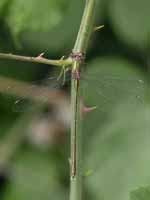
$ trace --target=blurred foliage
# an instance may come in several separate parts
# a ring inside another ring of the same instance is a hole
[[[7,13],[3,19],[10,31],[14,40],[15,44],[19,47],[23,47],[36,52],[40,51],[44,51],[52,53],[60,52],[58,51],[66,46],[71,47],[75,39],[77,31],[79,26],[83,8],[83,1],[79,1],[75,2],[73,0],[69,1],[63,0],[59,0],[55,1],[51,0],[47,0],[42,2],[37,0],[31,1],[26,1],[14,0],[9,4]],[[76,15],[76,7],[78,10],[78,15]]]
[[[150,32],[149,13],[150,1],[148,0],[141,1],[131,0],[133,1],[127,0],[128,1],[120,0],[116,0],[112,1],[108,1],[109,6],[109,13],[113,28],[116,33],[118,37],[128,44],[131,44],[136,46],[139,48],[145,48],[145,47],[149,42]]]
[[[141,187],[135,190],[130,193],[130,200],[148,200],[150,197],[150,186],[144,186],[146,187]]]
[[[150,165],[149,153],[150,149],[149,119],[150,115],[149,113],[150,111],[149,106],[143,105],[138,107],[124,104],[124,105],[121,104],[112,114],[109,118],[109,122],[102,127],[97,128],[96,135],[90,138],[90,143],[89,141],[86,148],[85,169],[91,169],[95,172],[86,179],[86,183],[89,190],[93,191],[93,199],[108,199],[112,200],[121,199],[123,200],[128,199],[129,193],[133,189],[150,183],[149,169]],[[101,123],[99,120],[99,124]]]
[[[150,162],[149,154],[150,150],[149,118],[150,120],[149,91],[149,15],[150,0],[141,0],[97,0],[95,25],[105,24],[105,27],[99,32],[95,32],[90,42],[87,58],[81,77],[81,86],[84,104],[91,106],[97,106],[96,110],[86,115],[83,123],[84,141],[84,169],[83,174],[89,174],[84,178],[85,186],[85,199],[104,200],[142,200],[149,199],[149,186],[144,186],[150,184],[150,176],[149,174]],[[27,130],[27,125],[29,121],[20,122],[19,120],[23,113],[13,113],[14,101],[19,99],[5,94],[0,94],[0,108],[1,116],[0,130],[1,146],[12,155],[8,157],[8,165],[5,170],[0,166],[1,176],[7,177],[6,186],[0,181],[1,199],[7,200],[28,199],[68,199],[69,183],[68,138],[64,137],[65,143],[57,144],[47,150],[43,151],[26,144],[27,140],[14,140],[10,131],[14,126],[20,129],[12,129],[16,139],[16,134],[23,135]],[[16,0],[0,0],[0,52],[12,53],[35,56],[45,51],[45,57],[57,58],[70,53],[74,43],[79,26],[84,6],[85,0],[47,0],[43,1],[35,0],[30,1]],[[36,81],[59,71],[44,65],[0,60],[0,75],[10,77],[29,82]],[[17,141],[15,151],[12,150],[9,144],[10,140],[15,143]],[[4,152],[0,149],[0,165],[3,162]]]
[[[55,26],[59,23],[60,23],[63,16],[63,10],[67,5],[67,0],[66,2],[61,0],[51,1],[48,0],[43,2],[35,0],[31,1],[23,1],[13,0],[9,7],[8,15],[6,19],[12,33],[15,35],[19,34],[20,32],[27,31],[47,31]]]
[[[50,156],[44,153],[38,152],[39,153],[29,150],[31,151],[25,152],[21,152],[20,154],[12,165],[10,182],[6,190],[6,192],[4,198],[6,200],[24,199],[28,199],[30,200],[35,199],[39,200],[43,198],[46,200],[53,198],[55,200],[63,199],[65,200],[67,197],[65,187],[64,189],[60,183],[59,178],[60,171],[59,173],[59,163],[55,162],[55,161],[52,156],[51,160],[50,161]]]
[[[4,6],[8,3],[7,2],[6,0],[2,0],[0,3],[0,16],[3,17],[2,15],[4,10]]]

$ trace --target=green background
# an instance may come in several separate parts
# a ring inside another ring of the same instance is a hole
[[[84,104],[97,107],[94,111],[84,116],[83,123],[83,137],[84,165],[83,169],[84,183],[83,199],[100,200],[148,200],[150,195],[150,155],[150,124],[149,87],[150,17],[149,12],[150,4],[150,0],[97,0],[95,27],[104,24],[104,28],[99,31],[93,33],[89,46],[86,60],[83,66],[84,69],[81,76],[81,87]],[[20,104],[15,105],[15,101],[22,98],[12,96],[3,92],[0,96],[0,189],[0,198],[3,200],[17,200],[51,199],[55,200],[59,199],[64,200],[69,198],[69,131],[66,127],[61,144],[58,137],[53,136],[51,143],[39,145],[34,145],[27,137],[27,124],[29,124],[34,114],[41,116],[40,119],[47,118],[51,118],[53,107],[48,110],[34,106],[29,107],[21,100]],[[46,0],[42,1],[38,0],[0,0],[0,52],[31,56],[36,56],[43,52],[47,58],[59,58],[64,55],[68,56],[71,52],[75,41],[84,7],[85,0]],[[0,60],[0,76],[15,79],[13,80],[24,81],[35,84],[46,78],[47,74],[51,77],[59,74],[59,70],[51,67],[40,64],[35,64],[12,61]],[[69,94],[69,79],[62,90]],[[57,87],[54,81],[49,81],[50,89]]]

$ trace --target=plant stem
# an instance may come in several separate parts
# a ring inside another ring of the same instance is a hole
[[[95,0],[86,0],[86,3],[80,27],[75,44],[74,46],[72,59],[73,59],[72,69],[71,90],[71,110],[72,114],[71,125],[71,160],[70,165],[71,163],[70,182],[70,200],[81,200],[82,198],[82,134],[80,128],[81,128],[80,123],[81,122],[80,118],[81,114],[79,92],[79,82],[80,82],[78,73],[81,62],[84,58],[84,55],[86,52],[89,40],[90,37],[93,31],[93,17]]]
[[[94,29],[93,26],[94,10],[95,4],[95,0],[86,0],[86,3],[84,11],[82,18],[80,27],[77,37],[74,47],[73,51],[75,52],[79,52],[86,53],[87,48],[89,41],[90,36]]]
[[[39,63],[48,65],[61,66],[59,67],[64,66],[68,66],[72,64],[72,60],[70,58],[64,59],[53,60],[47,59],[39,55],[40,56],[35,57],[31,57],[16,55],[10,54],[0,53],[0,59],[8,59],[13,60],[24,61],[28,62]]]

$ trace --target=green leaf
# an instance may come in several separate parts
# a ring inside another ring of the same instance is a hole
[[[4,6],[7,1],[5,0],[1,0],[0,3],[0,14],[3,10]]]
[[[66,1],[60,0],[51,1],[49,0],[42,1],[38,0],[31,0],[33,1],[27,0],[28,1],[20,0],[13,0],[13,4],[12,2],[10,9],[9,7],[9,12],[7,18],[7,22],[13,34],[13,35],[17,35],[22,32],[26,30],[27,31],[47,31],[55,27],[61,21],[63,14],[63,9],[66,5]]]
[[[144,96],[146,95],[147,87],[144,83],[142,87],[137,87],[136,80],[144,80],[143,75],[134,64],[122,59],[106,57],[104,58],[98,59],[89,64],[89,68],[85,75],[93,75],[97,77],[99,81],[104,80],[104,83],[99,93],[107,95],[109,102],[103,105],[103,95],[99,96],[97,93],[97,86],[93,84],[91,81],[83,95],[85,96],[84,100],[86,105],[97,105],[97,110],[90,113],[85,116],[84,126],[84,145],[85,167],[85,171],[89,169],[93,170],[93,174],[85,179],[87,190],[93,194],[93,199],[97,200],[101,199],[114,200],[127,200],[129,192],[135,188],[145,184],[150,184],[150,178],[149,174],[150,162],[149,154],[150,150],[150,133],[149,135],[150,125],[149,121],[150,117],[150,106],[145,102]],[[113,83],[111,76],[121,81]],[[142,99],[137,99],[137,95],[142,96]]]
[[[118,38],[119,38],[128,44],[136,46],[140,48],[145,48],[149,44],[150,38],[150,32],[149,13],[150,1],[148,0],[139,1],[135,0],[125,0],[127,1],[121,0],[114,0],[112,1],[108,1],[109,13],[110,19],[112,23],[115,32]]]
[[[57,166],[54,161],[54,159],[52,159],[45,154],[44,153],[36,152],[32,152],[30,151],[25,153],[21,153],[19,157],[17,158],[16,162],[13,163],[11,172],[10,181],[10,182],[6,189],[5,193],[4,200],[20,200],[18,199],[27,200],[35,200],[33,199],[40,200],[42,199],[47,200],[52,199],[57,200],[62,199],[66,199],[66,193],[64,189],[60,183],[59,176],[59,172]]]
[[[63,14],[62,19],[58,25],[54,27],[49,27],[49,30],[46,32],[40,31],[34,32],[30,30],[31,31],[25,31],[21,36],[21,41],[24,46],[31,49],[35,52],[43,51],[43,52],[56,53],[60,52],[60,50],[64,52],[69,49],[70,50],[74,44],[74,43],[79,26],[84,6],[84,0],[78,0],[74,1],[74,0],[67,1],[65,0],[67,6],[63,9]]]
[[[35,52],[35,54],[39,54],[39,52],[45,52],[48,54],[53,55],[53,53],[57,53],[61,51],[65,52],[69,50],[73,47],[79,27],[84,8],[85,0],[56,0],[58,1],[52,0],[47,0],[43,1],[37,0],[30,1],[30,0],[25,1],[21,0],[13,0],[12,6],[10,8],[7,16],[5,20],[9,27],[13,36],[14,41],[25,49],[29,49]],[[101,0],[99,0],[97,5],[98,13],[97,19],[101,14],[100,10],[101,10]],[[102,23],[97,21],[96,26]]]
[[[86,179],[86,183],[89,191],[93,194],[95,194],[95,200],[101,199],[102,196],[104,199],[113,200],[127,200],[129,192],[135,188],[144,185],[150,184],[150,178],[149,174],[150,162],[149,154],[150,150],[150,136],[149,132],[150,128],[149,120],[150,116],[150,109],[149,105],[144,105],[140,107],[128,106],[124,104],[117,108],[116,107],[116,112],[114,111],[107,122],[104,127],[99,127],[96,131],[90,132],[95,137],[91,137],[85,149],[86,162],[84,167],[93,169],[94,173]],[[85,134],[89,135],[88,130]],[[97,120],[97,123],[101,123],[101,122]]]
[[[150,198],[150,186],[144,186],[146,187],[141,187],[131,192],[130,193],[130,200],[149,200]]]
[[[1,0],[0,3],[0,18],[4,17],[4,13],[7,5],[8,4],[8,0]]]

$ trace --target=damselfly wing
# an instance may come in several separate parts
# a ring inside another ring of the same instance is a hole
[[[130,64],[126,61],[111,59],[107,61],[106,60],[100,60],[90,63],[86,71],[80,73],[80,84],[82,91],[81,95],[85,103],[92,106],[97,106],[97,110],[104,110],[102,111],[108,110],[121,101],[127,101],[132,104],[143,103],[144,101],[146,86],[146,81],[142,73],[140,72]],[[63,77],[58,80],[58,76],[53,77],[49,76],[48,78],[43,81],[44,85],[37,85],[35,82],[26,88],[24,86],[22,93],[22,97],[19,96],[15,102],[12,110],[21,111],[26,109],[24,109],[27,104],[27,102],[31,102],[38,98],[43,100],[43,102],[47,103],[48,94],[47,93],[54,90],[58,90],[62,87],[63,83]],[[7,93],[9,93],[10,88],[10,95],[14,89],[15,91],[15,86],[7,85]],[[70,72],[65,74],[65,79],[70,85]],[[34,93],[34,99],[32,97]]]

